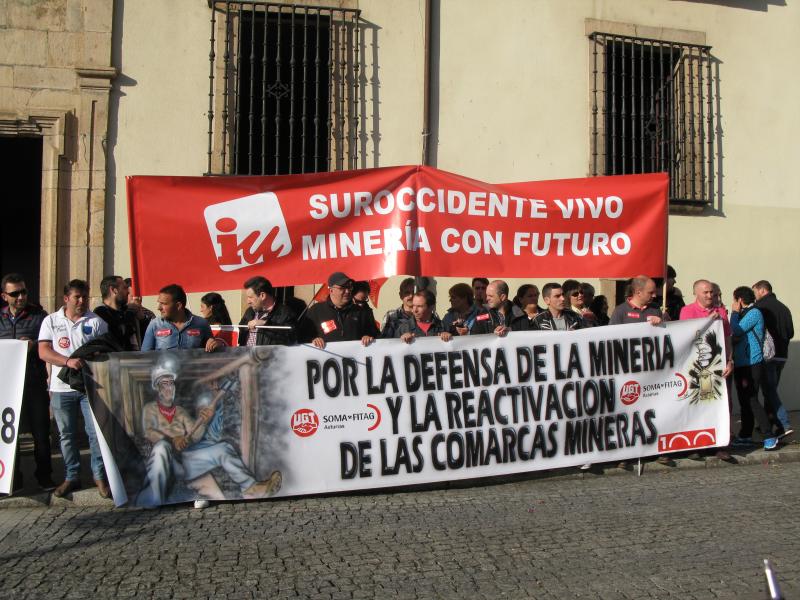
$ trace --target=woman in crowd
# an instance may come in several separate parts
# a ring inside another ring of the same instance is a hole
[[[199,314],[207,320],[212,329],[214,336],[223,339],[230,346],[235,345],[234,340],[234,331],[231,330],[223,331],[213,326],[225,325],[230,326],[232,322],[223,297],[218,293],[214,292],[210,292],[201,297]]]
[[[533,329],[533,320],[542,310],[538,305],[540,291],[536,285],[530,284],[524,284],[518,288],[518,291],[512,302],[524,313],[512,322],[512,329],[516,331],[525,331]]]
[[[760,310],[754,306],[755,298],[753,290],[745,285],[734,289],[730,317],[730,321],[734,345],[733,351],[734,379],[741,410],[741,428],[739,434],[733,441],[733,445],[748,446],[753,444],[754,419],[762,432],[764,450],[774,450],[778,444],[778,438],[772,431],[772,426],[765,410],[758,400],[758,390],[764,378],[764,363],[763,350],[765,331],[764,319]]]
[[[454,335],[468,335],[475,323],[477,315],[487,312],[474,301],[473,290],[471,286],[465,283],[457,283],[449,289],[449,298],[451,307],[447,312],[442,320],[444,329]]]
[[[599,322],[597,317],[590,307],[590,304],[594,298],[594,287],[584,281],[569,290],[569,295],[566,289],[564,293],[568,297],[572,310],[581,316],[584,321],[586,327],[591,327],[598,326]]]
[[[370,292],[370,285],[368,281],[357,281],[353,283],[352,296],[352,301],[357,304],[364,306],[369,306]]]
[[[601,295],[592,299],[589,308],[596,318],[598,327],[608,325],[610,319],[608,313],[609,308],[606,296]]]

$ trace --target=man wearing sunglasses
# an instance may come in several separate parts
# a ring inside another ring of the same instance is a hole
[[[380,335],[376,325],[372,310],[368,307],[360,306],[352,301],[353,280],[341,272],[335,272],[328,278],[329,298],[323,302],[317,303],[308,310],[307,317],[317,333],[311,343],[318,348],[324,348],[328,342],[361,340],[362,344],[366,346]]]
[[[0,282],[0,290],[2,298],[7,305],[0,308],[0,339],[13,339],[26,341],[28,345],[27,361],[20,421],[20,428],[32,434],[34,443],[35,477],[40,486],[46,490],[51,490],[55,487],[51,478],[52,473],[50,435],[49,397],[47,390],[47,373],[45,364],[39,357],[36,343],[41,325],[47,314],[41,307],[29,301],[25,282],[21,275],[12,273],[4,276]],[[20,468],[20,460],[15,460],[14,490],[23,488],[23,477]]]

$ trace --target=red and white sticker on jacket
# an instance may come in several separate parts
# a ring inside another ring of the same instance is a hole
[[[187,335],[192,337],[196,337],[200,336],[200,330],[196,328],[192,328],[187,330]]]
[[[58,340],[58,346],[63,349],[69,348],[70,346],[70,341],[69,337],[60,337]]]
[[[328,334],[336,330],[337,326],[335,320],[329,320],[321,323],[321,328],[324,333]]]
[[[476,316],[476,321],[484,321],[489,319],[490,317],[489,313],[484,313]]]
[[[164,329],[160,329],[156,330],[156,336],[159,337],[167,337],[171,335],[172,331],[171,329],[167,328],[162,328]]]

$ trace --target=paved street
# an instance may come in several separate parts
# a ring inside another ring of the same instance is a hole
[[[800,463],[647,472],[640,478],[633,475],[543,479],[463,489],[216,505],[202,512],[182,506],[150,511],[97,508],[30,508],[0,510],[0,587],[7,598],[274,598],[464,598],[528,597],[543,598],[766,598],[761,559],[771,557],[788,598],[800,594],[800,519],[796,518],[800,479]]]

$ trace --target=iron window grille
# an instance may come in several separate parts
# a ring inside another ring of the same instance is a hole
[[[208,123],[208,174],[221,175],[233,174],[262,175],[308,173],[357,168],[359,83],[360,11],[356,9],[278,3],[259,0],[243,1],[211,0],[211,21]]]
[[[711,46],[675,43],[658,40],[594,32],[589,37],[592,43],[590,66],[592,70],[591,117],[591,168],[593,175],[609,175],[666,172],[670,175],[669,199],[671,204],[705,205],[713,203],[715,170],[715,132],[714,123],[716,98],[712,67]]]

